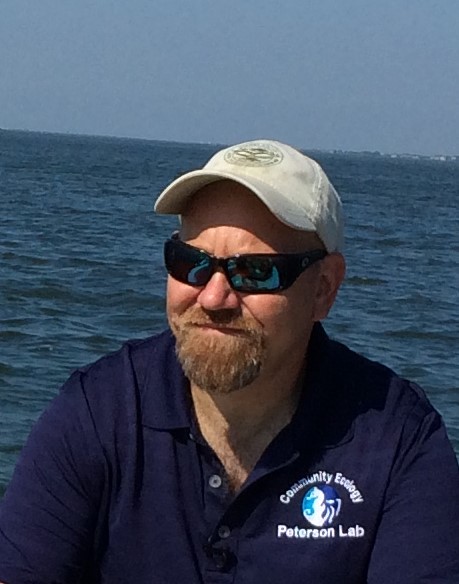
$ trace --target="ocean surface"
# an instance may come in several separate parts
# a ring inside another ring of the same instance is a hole
[[[164,305],[165,271],[162,265],[162,244],[177,224],[176,218],[155,216],[151,209],[159,191],[180,173],[202,165],[220,146],[6,131],[0,131],[0,494],[4,492],[18,455],[34,421],[74,368],[92,361],[107,352],[117,349],[124,340],[148,336],[165,328]],[[327,172],[342,196],[347,216],[346,254],[349,272],[326,326],[330,335],[371,358],[384,362],[402,375],[419,383],[443,416],[455,449],[459,453],[459,161],[393,158],[367,154],[311,152]]]

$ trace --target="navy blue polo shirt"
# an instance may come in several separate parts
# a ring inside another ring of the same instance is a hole
[[[122,349],[73,374],[35,426],[22,453],[0,510],[0,580],[8,584],[83,583],[188,583],[248,583],[380,584],[459,583],[459,475],[456,460],[441,420],[419,388],[328,338],[320,325],[316,325],[310,345],[307,376],[301,402],[290,424],[272,441],[238,494],[230,492],[221,463],[201,436],[194,422],[187,381],[175,357],[174,341],[170,331],[143,341],[128,342]]]

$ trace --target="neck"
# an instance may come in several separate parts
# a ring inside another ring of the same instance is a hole
[[[231,485],[235,490],[243,483],[270,442],[290,421],[297,407],[303,383],[304,373],[304,362],[302,361],[289,369],[283,368],[273,375],[272,371],[262,375],[249,386],[227,394],[206,391],[192,384],[191,390],[197,421],[203,436],[219,458],[225,468]]]
[[[301,368],[299,368],[296,377],[288,382],[281,374],[264,382],[261,378],[244,388],[228,393],[209,392],[194,385],[191,386],[191,393],[197,417],[204,421],[208,418],[219,418],[228,430],[241,431],[247,426],[253,433],[254,428],[263,425],[265,421],[275,418],[290,418],[296,409],[301,387],[301,382],[303,377]]]

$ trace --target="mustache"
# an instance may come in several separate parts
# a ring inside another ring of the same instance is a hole
[[[252,333],[261,331],[261,326],[255,321],[248,321],[247,318],[242,317],[239,310],[230,310],[230,309],[211,311],[207,311],[199,307],[194,307],[187,310],[182,316],[181,320],[183,325],[198,326],[204,326],[208,325],[217,326],[228,326],[248,333]]]

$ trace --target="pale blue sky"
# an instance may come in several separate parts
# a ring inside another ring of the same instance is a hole
[[[261,137],[280,139],[302,148],[369,150],[431,154],[459,154],[459,0],[281,0],[93,0],[0,0],[0,127],[49,131],[137,137],[178,141],[231,143]]]

